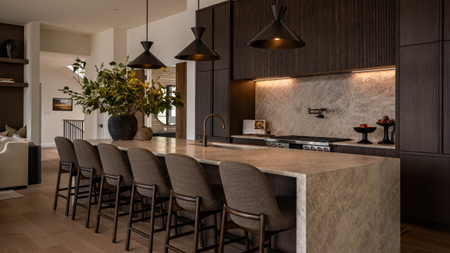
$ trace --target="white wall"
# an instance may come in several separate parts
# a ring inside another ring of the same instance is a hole
[[[30,141],[38,145],[41,143],[40,104],[40,61],[40,23],[32,22],[24,26],[25,58],[29,60],[29,64],[25,65],[24,72],[24,79],[27,84],[28,82],[29,87],[24,89],[24,125],[27,125],[27,136]]]
[[[41,31],[40,40],[41,45],[40,50],[43,51],[61,53],[67,54],[82,55],[90,55],[90,36],[85,35],[54,31],[42,29]]]
[[[54,146],[54,138],[57,136],[63,136],[63,119],[84,120],[84,115],[81,106],[76,106],[74,101],[73,111],[53,111],[53,106],[52,104],[53,98],[68,98],[69,96],[57,90],[66,86],[70,87],[70,89],[77,92],[81,92],[82,90],[81,86],[71,77],[71,72],[69,68],[59,69],[51,69],[41,68],[40,73],[40,78],[42,86],[42,112],[42,146],[45,147]]]
[[[149,40],[154,42],[151,52],[168,66],[181,62],[174,57],[190,43],[195,39],[190,28],[195,26],[195,12],[197,9],[198,0],[187,0],[187,11],[156,21],[149,23]],[[187,139],[195,139],[195,62],[187,62],[187,100],[185,104],[187,111]],[[145,41],[145,23],[144,25],[128,30],[128,45],[127,50],[131,61],[143,51],[140,41]],[[222,2],[224,0],[202,0],[200,8],[202,8]]]

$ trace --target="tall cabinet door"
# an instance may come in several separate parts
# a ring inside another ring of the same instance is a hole
[[[450,68],[450,42],[444,42],[443,51],[443,109],[443,154],[450,154],[450,71],[448,71]]]
[[[212,113],[212,71],[207,71],[205,72],[201,72],[197,73],[196,92],[196,132],[198,137],[203,136],[204,120],[208,115]],[[212,133],[212,121],[208,120],[206,127],[206,135],[211,137]]]
[[[400,0],[400,46],[413,45],[424,43],[435,42],[441,40],[440,21],[440,10],[441,12],[440,4],[440,0]]]
[[[213,127],[213,136],[218,137],[228,138],[229,126],[229,107],[230,93],[229,95],[230,87],[229,72],[228,68],[223,70],[218,70],[214,71],[214,82],[213,109],[214,113],[219,114],[224,120],[226,127],[227,128],[223,129],[221,120],[214,116]]]
[[[439,97],[440,91],[440,80],[439,76],[440,72],[440,51],[441,43],[433,43],[429,44],[404,47],[400,48],[400,55],[401,59],[399,67],[399,89],[400,109],[399,116],[401,121],[399,130],[400,138],[400,151],[406,151],[432,153],[439,153],[440,119]]]
[[[202,35],[202,40],[211,48],[213,48],[213,10],[209,8],[204,10],[201,10],[196,14],[199,15],[199,26],[202,27],[206,28],[206,30],[203,36]],[[211,61],[201,61],[197,62],[197,71],[207,71],[212,70],[213,66],[213,62]]]
[[[214,29],[214,48],[215,52],[221,56],[221,60],[215,61],[213,65],[215,70],[221,69],[225,69],[229,68],[230,58],[230,6],[228,2],[226,4],[218,6],[213,9]]]
[[[443,36],[444,40],[450,40],[450,0],[443,0]]]

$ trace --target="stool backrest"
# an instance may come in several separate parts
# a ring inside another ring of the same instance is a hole
[[[78,167],[78,161],[74,148],[73,143],[68,139],[64,137],[55,137],[55,142],[60,159],[60,162],[74,163],[73,171],[77,171]],[[63,165],[63,169],[69,171],[69,166],[67,166]]]
[[[116,176],[120,175],[122,177],[121,182],[122,180],[121,186],[132,186],[133,176],[127,159],[121,150],[120,150],[114,145],[102,143],[98,145],[98,149],[102,164],[104,172],[108,174]],[[113,186],[117,186],[117,181],[106,177],[106,181]]]
[[[227,205],[231,208],[239,211],[256,215],[260,215],[263,214],[267,216],[270,222],[271,217],[280,217],[281,213],[276,199],[271,186],[267,178],[260,170],[253,166],[244,163],[232,162],[221,162],[219,166],[220,176],[224,189]],[[231,217],[233,221],[242,226],[247,227],[254,227],[255,223],[259,228],[259,223],[260,222],[241,218],[233,215]]]
[[[204,169],[196,160],[189,156],[178,154],[168,154],[165,159],[169,175],[173,190],[175,193],[191,197],[201,197],[201,210],[207,210],[216,204],[211,185]],[[195,210],[195,203],[181,200],[177,200],[177,203],[182,207],[189,210]]]
[[[94,169],[94,178],[101,178],[103,170],[102,164],[98,152],[88,141],[78,139],[73,141],[75,152],[79,162],[79,166],[83,168]],[[82,170],[81,173],[86,177],[90,177],[90,173]]]
[[[148,150],[141,148],[128,148],[128,156],[135,182],[138,183],[147,185],[151,186],[156,185],[157,187],[156,197],[169,197],[171,188],[169,181],[165,174],[160,162],[154,154]],[[142,196],[152,197],[152,190],[143,189],[138,187],[137,190]]]

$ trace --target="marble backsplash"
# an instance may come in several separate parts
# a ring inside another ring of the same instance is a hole
[[[375,123],[385,115],[395,118],[395,70],[384,71],[367,72],[297,78],[266,81],[256,83],[256,106],[255,119],[266,119],[267,127],[271,129],[273,134],[280,135],[298,135],[349,138],[355,140],[361,140],[361,134],[355,132],[352,128],[364,123],[374,127],[378,127],[374,133],[369,134],[369,141],[380,141],[383,137],[383,128]],[[323,119],[317,118],[313,115],[308,114],[308,108],[327,108],[328,112]]]

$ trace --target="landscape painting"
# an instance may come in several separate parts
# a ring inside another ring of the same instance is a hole
[[[53,98],[53,111],[72,111],[73,109],[73,100],[68,98]]]

